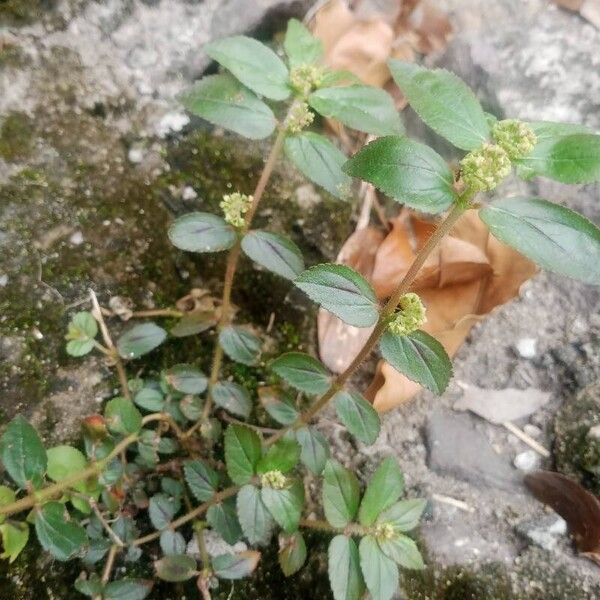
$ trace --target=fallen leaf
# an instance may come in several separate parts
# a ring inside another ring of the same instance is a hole
[[[508,421],[513,421],[531,415],[548,402],[550,397],[549,393],[533,388],[523,390],[510,388],[500,390],[486,389],[475,386],[462,385],[464,396],[454,404],[453,409],[463,411],[468,410],[494,424],[501,424]]]
[[[579,12],[579,14],[597,28],[600,29],[600,2],[597,0],[554,0],[555,3],[562,7],[572,11]]]
[[[559,473],[546,471],[538,471],[526,475],[524,481],[531,493],[541,502],[549,506],[566,521],[578,551],[583,555],[600,565],[600,501],[579,484]]]

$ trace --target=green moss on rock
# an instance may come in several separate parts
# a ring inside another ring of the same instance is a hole
[[[27,158],[31,153],[33,149],[34,135],[34,128],[30,118],[25,113],[19,112],[11,112],[6,115],[3,120],[0,129],[0,156],[5,160],[11,162],[19,161]]]

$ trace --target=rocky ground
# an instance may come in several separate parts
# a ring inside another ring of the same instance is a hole
[[[214,210],[226,185],[249,192],[262,163],[262,148],[211,135],[179,109],[174,97],[209,66],[199,47],[210,38],[247,30],[268,37],[279,30],[289,14],[300,14],[312,3],[298,0],[141,0],[71,1],[13,0],[0,3],[0,286],[0,423],[23,411],[31,417],[51,441],[74,438],[78,417],[94,410],[112,392],[109,372],[99,360],[69,360],[61,347],[68,314],[83,302],[91,285],[106,302],[111,295],[129,296],[139,308],[170,305],[193,286],[218,288],[219,260],[198,263],[174,251],[166,241],[165,226],[172,214],[195,208]],[[523,470],[532,466],[558,467],[598,492],[600,483],[586,472],[586,432],[599,422],[600,332],[599,291],[543,272],[524,286],[522,297],[497,311],[476,327],[455,361],[455,380],[441,399],[423,393],[410,404],[387,415],[379,441],[356,452],[350,439],[325,416],[319,425],[334,442],[337,456],[366,476],[383,455],[395,454],[405,470],[410,494],[425,494],[433,500],[420,536],[432,566],[422,574],[406,576],[403,593],[408,600],[529,598],[585,600],[600,596],[600,571],[590,562],[576,556],[561,521],[529,496],[522,483]],[[600,131],[600,30],[542,0],[443,0],[458,33],[439,62],[457,72],[476,89],[487,110],[501,116],[581,122]],[[259,218],[290,230],[310,262],[332,259],[352,228],[349,209],[318,193],[281,164]],[[241,272],[237,302],[244,313],[265,327],[272,311],[276,312],[276,338],[286,343],[313,345],[314,317],[283,284],[248,267]],[[486,390],[527,389],[524,403],[540,390],[549,394],[547,403],[516,423],[554,454],[544,461],[504,428],[454,408],[470,385],[473,397],[486,397]],[[66,598],[72,596],[69,577],[31,552],[20,559],[9,575],[0,567],[0,598]],[[600,224],[599,186],[568,187],[543,181],[530,184],[509,181],[502,193],[532,193],[565,203]],[[325,598],[321,561],[317,556],[310,566],[318,581],[304,575],[286,584],[288,598],[300,597],[309,588]],[[187,339],[158,354],[147,368],[159,367],[204,350],[201,341]],[[267,566],[255,591],[245,597],[281,597],[281,582],[274,582]],[[407,112],[410,131],[447,151]]]

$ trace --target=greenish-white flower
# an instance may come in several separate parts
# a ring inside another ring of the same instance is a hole
[[[314,113],[309,108],[308,103],[303,102],[293,105],[285,122],[285,127],[288,133],[293,134],[299,133],[313,122],[314,118]]]
[[[474,192],[486,191],[490,191],[496,188],[499,183],[510,174],[511,168],[511,162],[507,153],[501,146],[493,144],[485,144],[477,149],[472,151],[465,156],[460,163],[461,171],[461,178],[467,188]]]
[[[268,471],[262,474],[260,479],[262,487],[267,487],[279,490],[285,488],[287,484],[287,480],[285,476],[281,471],[277,470],[271,470],[273,471]]]
[[[393,539],[397,535],[394,526],[390,523],[380,523],[375,526],[374,531],[374,535],[377,539],[382,541],[387,540]]]
[[[314,65],[300,65],[291,70],[290,76],[290,83],[292,88],[300,95],[304,97],[308,96],[310,92],[319,87],[323,80],[324,70],[322,67]]]
[[[525,157],[532,151],[537,142],[537,136],[528,124],[515,119],[500,120],[492,127],[492,134],[496,144],[503,148],[511,160],[517,160]]]
[[[245,221],[244,216],[252,203],[254,197],[236,192],[235,193],[224,195],[219,207],[223,210],[225,220],[234,227],[239,228],[243,227]]]
[[[398,335],[407,335],[421,328],[426,321],[426,310],[420,298],[417,294],[411,292],[403,295],[400,300],[399,305],[399,309],[394,316],[393,320],[388,325],[390,331]]]

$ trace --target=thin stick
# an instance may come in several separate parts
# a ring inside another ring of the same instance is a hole
[[[474,512],[474,508],[465,502],[451,497],[439,494],[434,493],[431,498],[441,503],[447,504],[455,507],[459,509],[470,513]]]
[[[508,430],[538,453],[545,458],[550,458],[550,452],[544,447],[535,440],[528,435],[523,431],[510,422],[506,421],[501,424]]]
[[[118,545],[111,545],[101,580],[102,584],[107,584],[109,581],[114,567],[115,559],[117,554],[120,549]],[[93,600],[101,600],[103,596],[95,596]]]
[[[96,502],[93,498],[89,498],[85,498],[90,505],[96,516],[111,539],[113,540],[114,544],[122,548],[125,544],[114,531],[104,517],[98,507]]]

